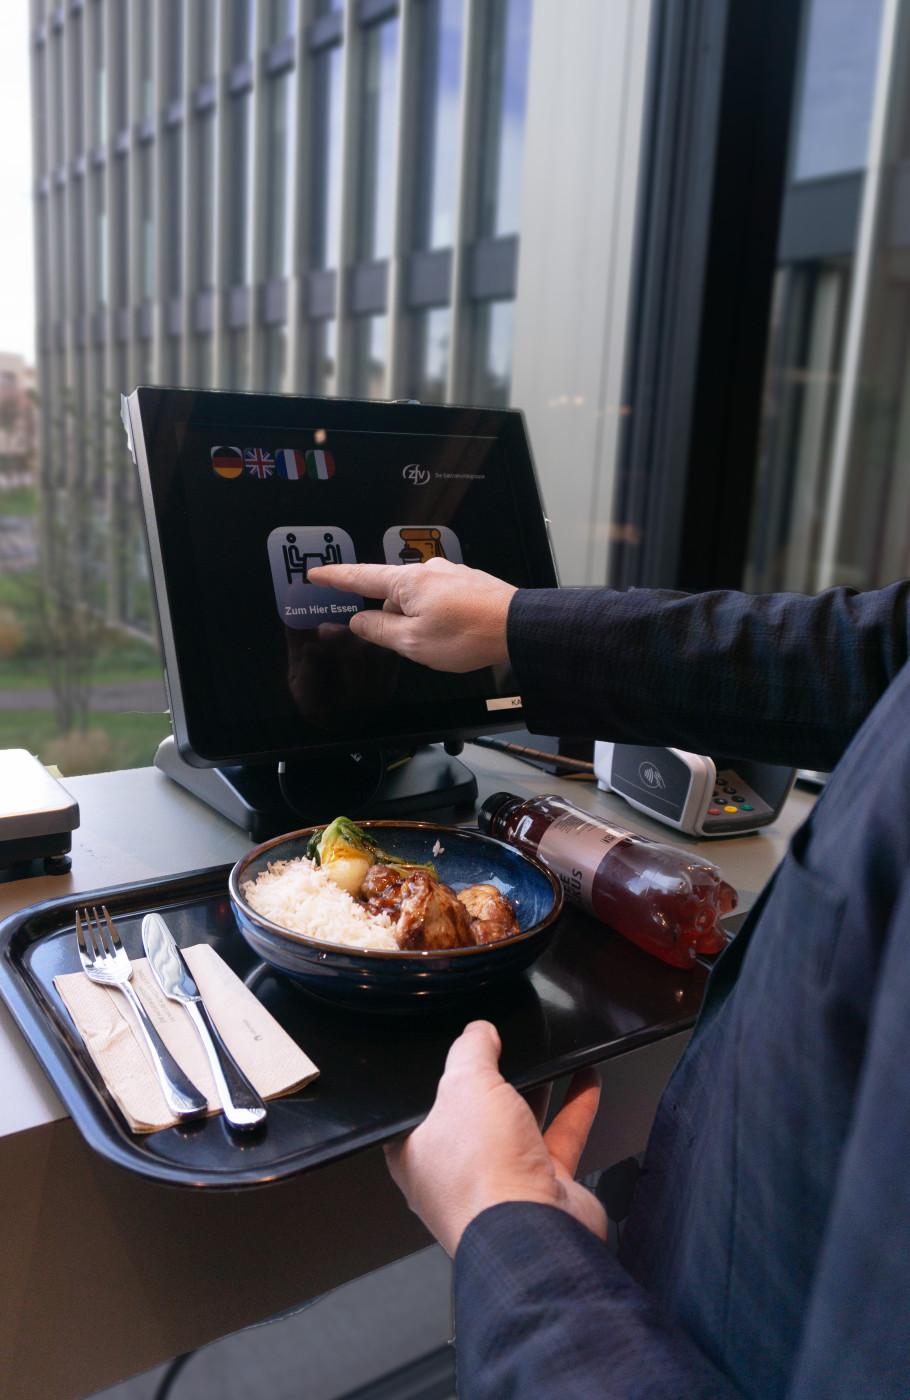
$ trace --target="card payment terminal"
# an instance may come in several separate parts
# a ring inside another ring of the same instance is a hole
[[[600,788],[623,796],[635,809],[693,836],[746,835],[775,821],[794,783],[796,769],[718,756],[710,756],[667,747],[596,742],[593,763]]]

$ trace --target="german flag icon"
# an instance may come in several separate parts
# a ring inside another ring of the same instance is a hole
[[[211,455],[212,465],[215,473],[224,478],[234,478],[240,476],[243,470],[243,452],[239,447],[227,446],[217,446],[211,448]]]

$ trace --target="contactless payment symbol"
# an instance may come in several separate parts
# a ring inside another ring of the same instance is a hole
[[[243,468],[243,452],[239,447],[225,446],[216,446],[211,448],[211,461],[215,473],[224,478],[233,478],[241,475]]]
[[[383,547],[386,563],[394,565],[424,563],[433,558],[443,558],[455,563],[462,563],[462,554],[458,538],[452,530],[444,526],[435,525],[417,526],[392,526],[383,535]]]
[[[345,623],[364,606],[362,596],[321,587],[307,581],[308,569],[321,565],[357,562],[351,536],[337,526],[289,526],[276,527],[268,536],[267,546],[272,579],[279,616],[286,626],[299,630],[314,629],[325,623]]]

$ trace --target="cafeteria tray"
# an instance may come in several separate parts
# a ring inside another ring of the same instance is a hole
[[[228,865],[182,875],[59,898],[19,911],[0,924],[0,993],[85,1140],[107,1159],[163,1184],[233,1190],[263,1185],[367,1149],[419,1124],[430,1108],[449,1044],[468,1021],[482,1017],[495,1023],[503,1040],[502,1073],[520,1089],[528,1089],[691,1027],[701,1004],[707,972],[702,965],[683,972],[655,960],[582,912],[565,908],[551,943],[532,969],[481,993],[466,995],[455,1012],[412,1015],[347,1010],[322,1001],[259,961],[239,934],[227,893]],[[140,925],[145,912],[161,911],[181,947],[207,940],[320,1068],[320,1077],[294,1094],[270,1100],[265,1132],[240,1144],[229,1136],[222,1115],[144,1135],[133,1134],[96,1070],[53,985],[54,975],[79,970],[75,933],[75,908],[106,904],[130,957],[142,957]]]

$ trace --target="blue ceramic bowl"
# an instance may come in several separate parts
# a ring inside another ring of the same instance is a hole
[[[349,948],[289,933],[251,908],[241,891],[244,884],[255,879],[270,863],[304,856],[312,828],[273,839],[253,849],[233,867],[229,881],[230,898],[241,934],[259,957],[321,997],[359,1009],[406,1010],[434,1009],[524,970],[539,956],[552,934],[563,901],[559,881],[542,863],[495,839],[469,831],[420,822],[369,821],[362,823],[390,855],[413,862],[433,861],[441,879],[457,891],[475,883],[493,883],[514,903],[521,932],[491,945],[420,952]],[[434,857],[433,848],[438,841],[443,849]]]

